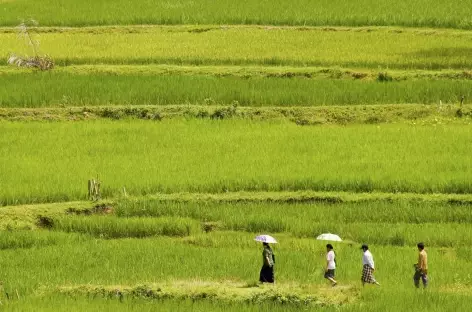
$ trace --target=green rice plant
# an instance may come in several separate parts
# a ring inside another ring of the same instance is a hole
[[[150,236],[162,235],[165,236],[186,236],[197,233],[201,231],[201,227],[199,222],[186,218],[122,218],[118,219],[114,217],[106,216],[76,216],[72,217],[55,218],[53,221],[52,229],[68,232],[75,232],[84,233],[105,238],[111,238],[134,237],[140,238]]]
[[[176,26],[178,27],[136,27],[129,30],[121,28],[49,29],[40,29],[43,51],[54,59],[57,65],[88,64],[159,64],[202,65],[325,66],[335,66],[361,68],[369,68],[384,72],[389,69],[451,69],[468,70],[472,68],[470,56],[471,32],[451,30],[401,30],[390,28],[332,29],[314,28],[216,27],[207,32],[197,34],[194,27]],[[5,31],[0,33],[0,54],[26,50],[18,41],[15,34]]]
[[[17,290],[22,298],[38,289],[39,285],[46,285],[49,290],[76,285],[93,285],[133,287],[138,285],[163,283],[175,281],[189,284],[201,281],[211,282],[225,281],[238,283],[245,282],[249,284],[257,280],[262,260],[260,245],[252,240],[256,234],[232,232],[224,233],[218,232],[183,238],[157,237],[152,238],[108,240],[94,239],[73,244],[67,243],[26,250],[22,249],[1,251],[2,278],[6,292]],[[312,285],[326,285],[323,276],[323,267],[325,263],[326,241],[317,241],[313,238],[307,239],[298,239],[285,234],[273,234],[280,243],[273,247],[277,258],[276,279],[281,286],[293,284]],[[371,243],[370,246],[376,262],[377,278],[387,289],[409,288],[413,291],[411,278],[413,274],[412,265],[417,259],[417,251],[415,247],[379,246]],[[469,286],[472,281],[471,276],[455,274],[454,267],[461,267],[464,271],[472,268],[471,260],[457,256],[457,250],[469,248],[465,246],[457,246],[453,248],[436,248],[427,246],[430,262],[430,271],[432,279],[432,291],[457,285]],[[359,244],[335,243],[334,247],[337,254],[338,266],[337,276],[344,285],[356,287],[359,283],[362,265],[362,253],[359,249]],[[417,226],[416,233],[420,234],[423,230]],[[199,244],[204,239],[207,245]]]
[[[133,3],[122,0],[115,1],[113,7],[103,0],[96,1],[86,0],[79,3],[69,0],[41,0],[33,7],[29,1],[1,0],[0,7],[2,14],[1,25],[15,25],[19,17],[33,16],[45,25],[68,26],[134,24],[245,24],[305,25],[345,25],[352,26],[375,25],[394,25],[419,27],[472,28],[472,23],[469,12],[472,11],[470,2],[445,2],[438,0],[418,0],[414,2],[403,0],[394,1],[382,0],[377,1],[367,0],[359,0],[336,2],[325,0],[297,0],[289,3],[283,0],[261,1],[241,0],[237,2],[226,0],[216,2],[208,0],[182,1],[160,1],[142,0]]]
[[[358,312],[365,311],[377,311],[381,310],[390,311],[405,311],[412,312],[417,311],[418,307],[421,307],[428,311],[436,312],[460,310],[467,310],[472,300],[469,294],[464,292],[443,290],[435,291],[427,291],[420,294],[407,288],[405,289],[399,288],[381,289],[366,289],[362,295],[362,304],[347,305],[342,307],[340,311]]]
[[[0,107],[57,107],[119,105],[164,105],[187,104],[208,106],[207,103],[225,105],[236,103],[242,106],[258,107],[281,106],[359,105],[400,103],[438,104],[440,100],[445,104],[458,104],[462,95],[472,99],[472,80],[411,80],[388,83],[381,83],[374,81],[292,78],[259,78],[219,77],[198,75],[194,76],[173,75],[169,76],[156,76],[94,74],[88,75],[60,73],[36,73],[34,74],[8,74],[0,75],[0,84],[4,86],[0,91]],[[231,112],[215,110],[207,118],[226,118],[236,114],[238,109]],[[118,119],[126,117],[122,112],[114,112],[111,108],[102,112],[103,117]],[[26,83],[29,88],[21,88]],[[348,115],[345,119],[354,118]]]
[[[40,248],[46,246],[58,244],[75,239],[80,240],[80,237],[76,235],[68,235],[61,233],[53,233],[46,231],[0,231],[0,250],[8,249],[27,248]]]
[[[102,195],[106,198],[122,195],[124,186],[128,195],[180,192],[275,191],[310,190],[324,191],[448,193],[471,194],[470,127],[455,125],[365,125],[314,127],[301,127],[285,121],[252,122],[247,120],[170,120],[156,123],[135,120],[103,121],[42,123],[0,122],[0,162],[5,165],[0,168],[0,184],[4,186],[0,191],[1,205],[28,203],[51,202],[86,199],[86,180],[99,173],[102,184]]]
[[[101,300],[102,293],[90,293],[87,299],[79,296],[57,296],[56,290],[84,285],[92,290],[93,286],[117,290],[151,284],[174,283],[182,286],[182,292],[190,287],[194,293],[209,284],[219,285],[246,284],[251,288],[257,278],[261,260],[261,245],[253,241],[254,233],[220,232],[181,238],[159,237],[136,239],[105,240],[88,238],[78,242],[67,238],[59,244],[30,249],[0,250],[0,262],[4,284],[1,300],[11,310],[24,310],[37,303],[41,309],[48,312],[48,307],[57,301],[57,310],[83,302],[86,307],[103,309],[112,308],[121,309],[133,304],[145,308],[147,303],[155,307],[194,307],[227,306],[223,302],[199,296],[192,304],[183,301],[154,301],[150,299],[129,300],[128,296],[107,298],[107,303]],[[359,295],[337,308],[356,311],[366,304],[373,307],[370,311],[394,305],[394,309],[411,311],[410,305],[421,305],[434,308],[440,306],[463,308],[470,299],[469,291],[472,280],[467,274],[457,275],[453,268],[460,267],[466,271],[472,269],[472,264],[468,256],[471,252],[468,247],[438,248],[427,246],[430,262],[430,290],[420,297],[414,291],[411,279],[412,273],[411,264],[417,259],[417,251],[414,247],[382,246],[370,244],[376,263],[376,277],[383,284],[381,289],[360,288],[359,281],[361,270],[361,252],[358,244],[341,242],[334,245],[338,261],[337,278],[342,284],[341,293],[352,290]],[[315,288],[336,302],[336,292],[328,288],[323,277],[325,258],[325,241],[295,238],[286,234],[274,234],[279,242],[274,248],[277,258],[276,269],[277,291],[298,285],[306,289]],[[230,291],[236,295],[235,301],[239,301],[238,288],[234,286]],[[387,229],[392,226],[388,224],[376,224],[378,228]],[[444,231],[450,240],[458,234]],[[377,236],[387,238],[389,233],[379,232]],[[416,226],[415,233],[421,235],[423,230]],[[228,307],[234,306],[241,307],[246,305],[229,303]],[[5,293],[11,294],[10,299],[6,299]],[[469,230],[464,228],[462,234]],[[278,303],[274,308],[281,307]]]
[[[400,223],[407,223],[420,225],[424,223],[459,223],[468,224],[472,223],[472,216],[470,212],[472,205],[437,204],[427,201],[423,202],[376,200],[351,203],[334,203],[312,202],[301,203],[245,202],[230,202],[226,203],[210,202],[190,202],[168,201],[144,198],[142,199],[120,199],[115,206],[115,212],[117,216],[124,217],[185,217],[212,222],[222,222],[224,226],[232,230],[244,229],[254,232],[262,230],[273,232],[284,232],[290,229],[303,228],[322,221],[328,224],[342,224],[362,222],[391,224]],[[251,225],[261,224],[261,228],[252,229]]]

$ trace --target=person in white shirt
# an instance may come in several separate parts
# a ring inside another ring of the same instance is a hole
[[[338,282],[334,279],[336,266],[335,255],[332,244],[328,244],[326,245],[327,251],[326,260],[326,264],[324,277],[329,280],[332,284],[332,286],[336,286]]]
[[[364,244],[363,244],[361,248],[364,252],[362,260],[363,264],[362,278],[361,279],[363,286],[367,283],[373,284],[380,285],[375,279],[373,275],[375,268],[373,257],[369,249],[368,245]]]

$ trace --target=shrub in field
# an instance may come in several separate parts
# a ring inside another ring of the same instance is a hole
[[[391,81],[394,79],[386,72],[379,72],[378,76],[377,77],[377,81],[382,82],[386,82]]]
[[[222,119],[234,117],[237,113],[237,108],[238,104],[234,102],[232,106],[216,109],[212,115],[209,116],[213,119]]]

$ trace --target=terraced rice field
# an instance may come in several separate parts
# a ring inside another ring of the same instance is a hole
[[[431,27],[472,29],[472,21],[469,13],[472,7],[469,2],[451,2],[419,0],[412,3],[402,0],[393,2],[385,0],[376,1],[370,0],[358,0],[349,2],[321,0],[301,0],[291,3],[282,0],[270,1],[258,1],[244,0],[236,2],[228,0],[219,1],[203,0],[158,1],[142,0],[133,3],[122,0],[111,2],[104,0],[95,1],[88,0],[78,3],[72,0],[42,0],[38,3],[27,0],[1,0],[0,6],[6,14],[0,23],[4,25],[17,25],[18,18],[34,16],[45,25],[71,26],[134,24],[246,24],[307,25],[343,25],[354,26],[377,25],[383,26],[392,25],[411,27]]]
[[[472,300],[471,256],[472,196],[472,87],[472,26],[470,2],[414,1],[280,1],[140,1],[0,0],[0,80],[0,309],[8,311],[413,311],[469,311]],[[276,285],[258,284],[262,247],[252,239],[260,233],[276,236]],[[327,242],[314,239],[323,232],[338,233],[344,241],[333,243],[337,255],[336,288],[323,279]],[[425,242],[429,257],[429,289],[415,290],[412,279],[418,241]],[[48,54],[55,62],[55,69],[43,72],[6,64],[10,54],[21,55]],[[375,260],[380,287],[361,287],[362,252],[358,249],[363,242],[369,244]],[[36,52],[16,27],[23,18],[34,18],[40,25],[29,29],[32,40],[40,40]],[[99,176],[101,199],[89,200],[87,185],[89,179]]]

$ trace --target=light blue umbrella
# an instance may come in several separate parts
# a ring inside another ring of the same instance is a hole
[[[258,235],[260,236],[256,236],[255,241],[266,243],[277,243],[277,241],[272,236],[266,235]]]

